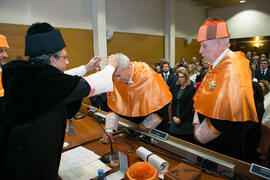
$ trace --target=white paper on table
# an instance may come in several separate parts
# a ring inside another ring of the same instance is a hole
[[[138,157],[139,157],[144,161],[148,162],[152,165],[156,168],[159,173],[162,174],[166,172],[168,170],[169,164],[168,162],[158,156],[154,154],[150,151],[146,149],[143,147],[138,147],[140,148],[136,149],[136,153]],[[148,161],[147,160],[147,156],[150,155],[148,158]]]
[[[76,169],[89,163],[99,159],[100,157],[92,151],[89,150],[81,146],[75,148],[70,150],[63,153],[62,154],[59,168],[59,172],[69,171],[75,169]]]
[[[99,169],[103,169],[104,172],[107,172],[112,169],[111,168],[99,160],[97,160],[85,165],[80,167],[76,169],[69,171],[59,171],[59,175],[62,179],[63,180],[88,180],[94,178],[98,176],[98,171]]]
[[[125,176],[125,174],[120,170],[117,171],[113,173],[108,176],[106,176],[106,180],[119,180],[124,178]]]

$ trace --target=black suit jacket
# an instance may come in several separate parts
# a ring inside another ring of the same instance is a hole
[[[195,89],[193,85],[191,84],[186,87],[180,99],[179,100],[176,99],[180,86],[176,84],[173,85],[172,90],[173,97],[172,104],[172,115],[173,117],[176,116],[176,105],[177,101],[179,101],[179,110],[180,108],[179,115],[178,119],[179,118],[184,121],[192,121],[193,119],[193,106],[194,100],[193,102],[193,97],[195,93]]]
[[[270,71],[268,68],[267,71],[264,76],[263,74],[262,76],[261,69],[259,69],[255,71],[255,78],[257,78],[259,80],[268,80],[266,81],[270,82]]]
[[[174,81],[176,78],[176,77],[171,71],[166,82],[167,84],[170,88],[170,90],[172,86]],[[165,79],[164,74],[162,72],[162,76],[165,81]]]

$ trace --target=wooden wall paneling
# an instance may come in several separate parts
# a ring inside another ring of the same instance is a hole
[[[25,42],[25,38],[26,30],[27,30],[29,26],[25,25],[20,25],[10,24],[0,23],[0,34],[2,34],[6,36],[10,48],[8,50],[8,57],[7,61],[13,60],[18,56],[25,58],[24,56]]]
[[[93,49],[93,39],[92,30],[75,29],[67,28],[59,28],[63,36],[64,40],[66,44],[66,49],[68,53],[68,57],[70,64],[67,68],[68,69],[75,67],[77,67],[83,64],[87,64],[92,57],[94,56]]]
[[[61,32],[63,36],[65,42],[67,46],[66,49],[67,50],[70,64],[67,68],[68,69],[78,66],[82,64],[86,64],[93,56],[93,43],[92,30],[75,29],[67,28],[58,28]],[[28,58],[24,56],[25,42],[25,38],[26,32],[29,27],[28,25],[6,24],[0,23],[0,34],[6,35],[8,43],[10,47],[8,50],[8,61],[13,60],[19,55],[26,59]]]
[[[156,62],[157,62],[165,56],[164,47],[164,36],[148,35],[142,34],[126,33],[116,32],[113,37],[112,40],[108,40],[107,49],[108,47],[108,55],[116,53],[122,53],[126,55],[130,58],[131,61],[141,61],[145,62],[151,66]]]
[[[191,43],[189,44],[188,45],[185,39],[186,38],[178,38],[178,36],[175,40],[175,62],[176,64],[180,61],[182,57],[185,57],[188,63],[190,63],[193,56],[198,57],[196,58],[200,61],[202,58],[201,54],[199,52],[200,46],[196,39],[193,39]]]

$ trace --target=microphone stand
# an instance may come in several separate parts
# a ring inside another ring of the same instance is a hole
[[[106,163],[110,163],[110,156],[114,159],[116,158],[117,154],[118,153],[113,151],[113,147],[111,138],[100,124],[100,120],[99,122],[98,120],[93,114],[93,119],[97,122],[99,126],[103,131],[105,133],[109,140],[110,146],[110,152],[103,155],[101,159],[102,162]],[[87,107],[88,112],[95,112],[97,108],[92,106],[88,106],[90,107]]]
[[[105,133],[109,140],[110,146],[110,152],[103,155],[101,159],[102,162],[106,163],[110,163],[110,155],[112,157],[116,156],[116,153],[118,153],[113,151],[113,147],[111,138],[103,128],[102,129]]]

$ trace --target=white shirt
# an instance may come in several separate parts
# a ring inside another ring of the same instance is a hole
[[[261,69],[261,74],[264,73],[263,75],[266,75],[267,71],[268,68],[264,68],[266,69]]]
[[[167,79],[169,77],[170,71],[166,72],[168,73],[163,73],[164,77],[167,75]]]
[[[87,71],[84,65],[80,66],[69,70],[67,70],[63,73],[68,74],[74,76],[74,75],[81,76],[81,77],[85,75]]]
[[[132,64],[132,72],[130,78],[128,82],[129,85],[134,83],[132,80],[132,78],[134,70],[134,64]]]
[[[230,50],[231,49],[226,48],[228,49],[224,49],[226,50],[222,53],[221,54],[215,61],[212,66],[212,69],[214,69],[221,61]]]

